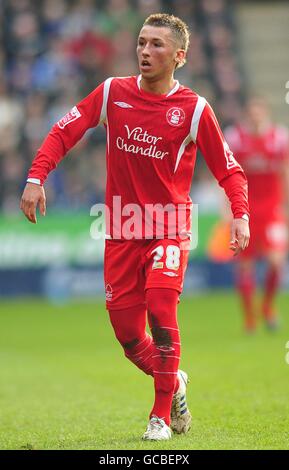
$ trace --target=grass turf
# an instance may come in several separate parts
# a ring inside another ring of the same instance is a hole
[[[2,301],[0,305],[0,449],[240,449],[289,449],[288,431],[289,427],[289,365],[285,360],[289,329],[287,314],[289,310],[288,294],[279,296],[278,305],[283,314],[281,331],[269,334],[261,324],[256,335],[248,336],[243,333],[236,297],[233,293],[215,293],[208,295],[182,299],[179,309],[179,320],[182,337],[182,368],[190,373],[188,399],[193,417],[192,429],[187,436],[174,436],[171,441],[154,443],[141,441],[153,399],[152,379],[143,374],[124,358],[121,348],[115,340],[102,302],[75,302],[57,306],[38,300]]]

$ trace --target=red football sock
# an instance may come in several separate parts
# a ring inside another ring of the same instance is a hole
[[[164,419],[168,426],[170,423],[170,414],[173,396],[178,387],[177,378],[180,356],[180,337],[177,316],[178,293],[175,289],[159,288],[151,288],[146,291],[146,296],[148,311],[148,317],[154,343],[153,362],[153,366],[155,393],[155,401],[149,417],[154,415]]]
[[[237,276],[237,287],[239,291],[241,297],[243,309],[244,314],[245,326],[247,330],[254,330],[256,326],[256,319],[254,311],[254,304],[255,280],[254,276],[252,272],[248,270],[239,269]]]
[[[279,286],[280,285],[281,271],[279,267],[271,266],[268,269],[265,281],[264,291],[263,310],[263,315],[267,320],[271,320],[275,318],[276,314],[273,308],[273,302]]]
[[[139,305],[133,307],[121,310],[109,310],[110,320],[115,332],[117,338],[124,350],[125,356],[146,374],[153,376],[153,361],[152,357],[153,353],[153,344],[151,336],[145,332],[146,324],[146,307],[143,305]]]

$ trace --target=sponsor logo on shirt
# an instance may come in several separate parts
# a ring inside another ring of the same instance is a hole
[[[122,108],[133,108],[133,106],[125,102],[121,102],[117,101],[113,103]]]
[[[59,120],[57,124],[58,124],[59,128],[62,129],[68,124],[71,122],[72,122],[81,117],[81,114],[76,106],[74,106],[63,118]]]
[[[162,274],[166,275],[170,277],[176,277],[179,275],[173,272],[163,272]]]
[[[130,129],[128,125],[125,125],[126,139],[122,137],[117,137],[116,142],[117,147],[119,150],[123,150],[128,153],[144,155],[152,158],[163,159],[168,153],[158,148],[159,142],[164,138],[155,136],[149,133],[141,127],[137,127]],[[148,144],[149,146],[144,147],[142,144]]]
[[[185,113],[182,108],[172,107],[174,108],[170,108],[167,112],[166,117],[168,123],[173,126],[178,126],[182,124],[184,122],[185,118]]]

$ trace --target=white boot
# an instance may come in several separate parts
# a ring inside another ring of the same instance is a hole
[[[183,433],[187,433],[191,426],[192,417],[190,412],[188,409],[186,401],[186,391],[188,380],[188,375],[184,371],[178,370],[179,387],[178,391],[174,394],[172,403],[171,412],[171,429],[178,434]]]
[[[169,426],[167,426],[167,425],[163,419],[156,416],[152,416],[147,427],[147,429],[142,438],[144,440],[157,440],[155,441],[164,440],[169,440],[172,436],[171,430]]]

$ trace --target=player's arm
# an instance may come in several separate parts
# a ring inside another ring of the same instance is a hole
[[[241,250],[243,250],[248,246],[250,237],[249,224],[249,208],[245,201],[248,201],[248,188],[246,176],[239,172],[235,172],[219,182],[220,186],[224,189],[227,196],[231,204],[231,209],[233,213],[233,218],[231,226],[231,235],[230,248],[236,256]]]
[[[199,121],[196,138],[196,143],[203,155],[209,168],[225,192],[230,202],[233,219],[231,227],[231,237],[230,248],[237,254],[248,246],[250,236],[249,223],[248,189],[247,180],[243,170],[234,158],[232,153],[228,145],[225,140],[212,108],[206,102]]]
[[[20,208],[30,222],[37,223],[36,211],[38,205],[40,212],[44,216],[46,211],[45,198],[45,193],[43,185],[49,173],[54,169],[67,153],[82,137],[87,129],[94,127],[105,121],[105,110],[103,104],[104,84],[103,83],[79,103],[68,113],[54,125],[39,149],[33,161],[30,169],[28,175],[27,183],[21,198]]]
[[[240,163],[238,158],[236,158],[239,154],[242,143],[241,142],[240,135],[236,127],[232,126],[228,126],[224,131],[224,137],[226,142],[228,143],[229,147],[237,161]],[[231,205],[225,191],[222,191],[223,196],[221,210],[221,216],[223,221],[231,224],[232,220],[232,214]]]

